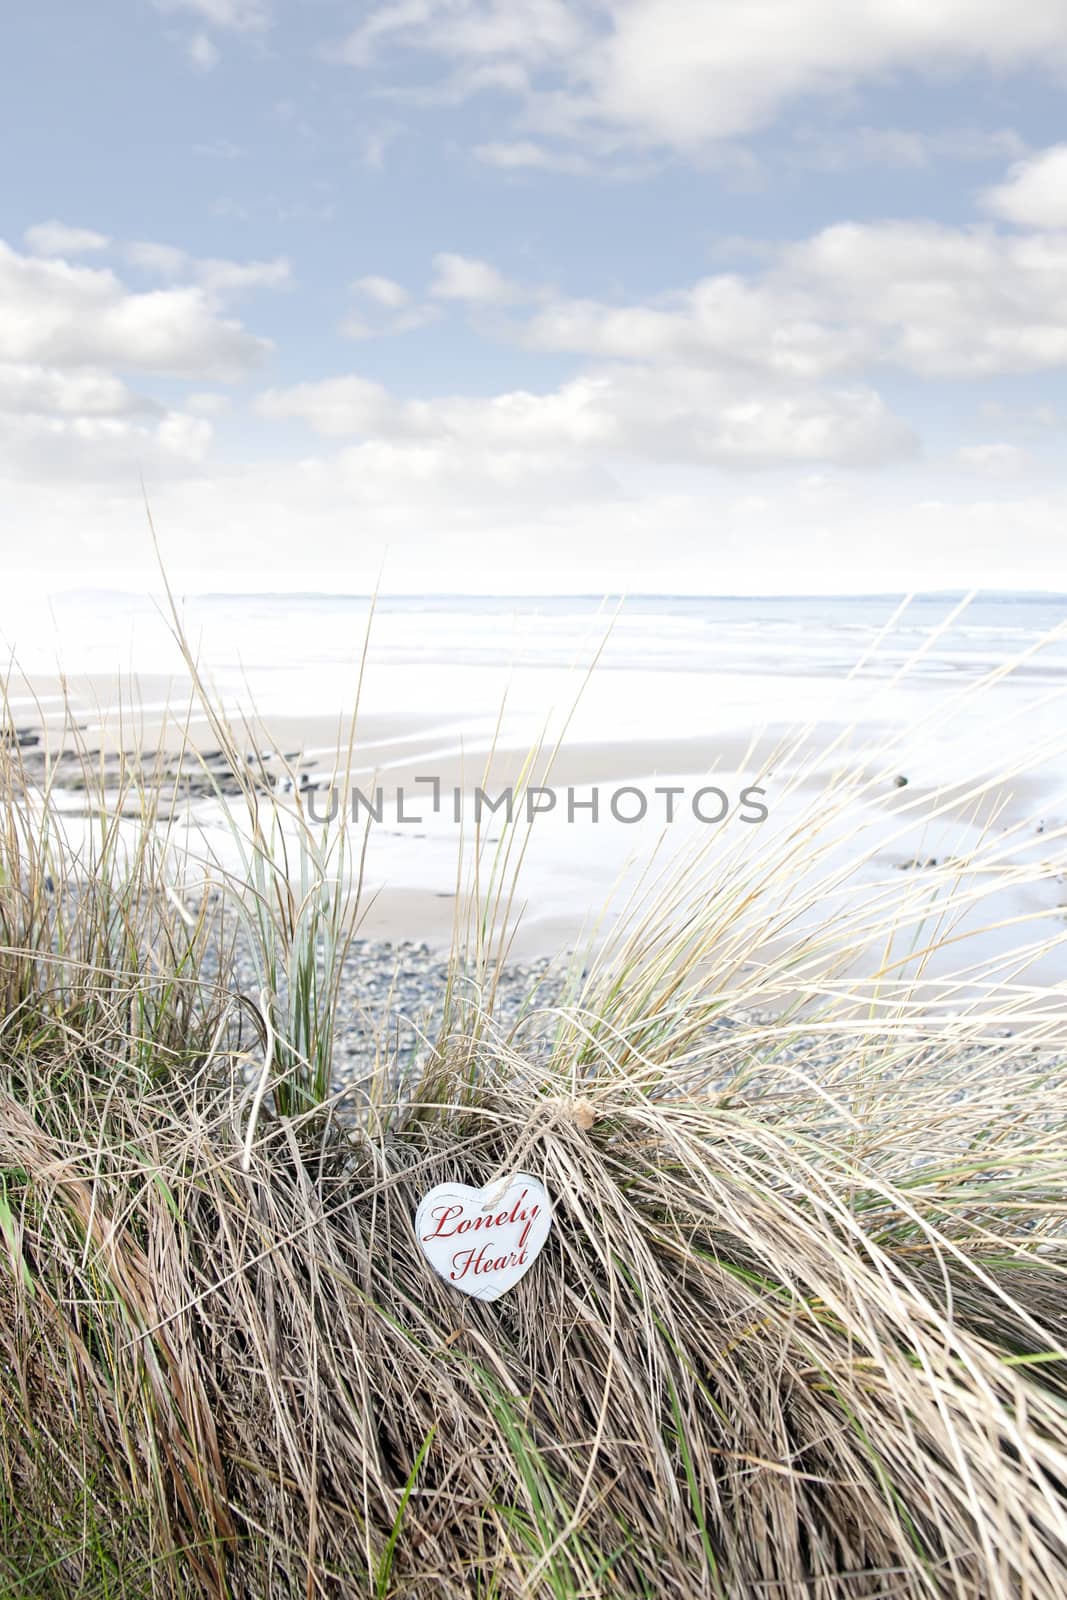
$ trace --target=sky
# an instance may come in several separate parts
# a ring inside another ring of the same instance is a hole
[[[38,0],[5,9],[0,31],[0,576],[4,589],[143,584],[156,569],[146,501],[170,577],[185,588],[359,592],[869,592],[980,587],[1067,590],[1067,0],[538,0]]]

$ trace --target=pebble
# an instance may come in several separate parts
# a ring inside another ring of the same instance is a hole
[[[392,1065],[393,1081],[418,1073],[440,1031],[449,967],[447,956],[422,943],[358,938],[351,943],[338,982],[332,1057],[334,1091],[356,1086],[374,1073],[383,1054]],[[559,963],[540,958],[506,965],[497,986],[493,1006],[494,1029],[505,1037],[526,1011],[559,1001],[565,978]],[[259,976],[243,933],[237,937],[230,981],[238,991],[253,997],[259,990]],[[553,1019],[546,1017],[524,1027],[523,1050],[528,1055],[543,1047]],[[209,945],[201,976],[211,979],[218,973],[216,954]],[[249,1077],[255,1076],[255,1066],[246,1069]],[[284,1016],[284,990],[279,1008]]]

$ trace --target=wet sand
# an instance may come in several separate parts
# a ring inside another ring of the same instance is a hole
[[[495,747],[495,722],[457,708],[360,713],[350,753],[351,719],[316,710],[233,724],[237,746],[265,792],[275,791],[282,813],[299,803],[326,817],[333,788],[347,809],[353,787],[382,809],[368,836],[359,930],[364,937],[448,946],[470,882],[474,790],[480,786],[493,799],[526,778],[553,791],[552,807],[531,828],[516,903],[520,915],[513,949],[524,957],[552,955],[589,936],[596,921],[608,933],[647,861],[702,848],[758,880],[762,861],[777,857],[791,837],[809,840],[824,828],[824,874],[854,862],[848,890],[833,889],[854,916],[865,899],[896,899],[905,931],[918,925],[921,948],[924,900],[982,893],[980,910],[963,908],[964,932],[951,954],[958,963],[1009,962],[1013,948],[1046,938],[1067,922],[1067,858],[1057,832],[1067,815],[1058,768],[1025,770],[991,781],[996,752],[951,783],[935,770],[900,770],[893,725],[872,720],[853,730],[823,719],[800,734],[784,720],[749,733],[730,727],[692,737],[658,736],[646,727],[639,737],[569,735],[554,753],[549,743],[529,767],[529,747],[506,732]],[[164,753],[161,813],[176,837],[196,840],[195,851],[234,869],[232,834],[221,807],[240,808],[240,785],[219,751],[219,732],[190,703],[189,682],[145,674],[133,679],[102,675],[64,681],[47,677],[10,682],[7,723],[32,784],[51,766],[57,802],[74,830],[88,821],[85,767],[114,794],[124,758],[150,769],[157,750]],[[730,805],[721,825],[705,826],[692,814],[693,797],[705,786],[721,788]],[[788,933],[768,938],[757,958],[772,961],[827,904],[817,895]],[[740,822],[739,798],[751,786],[762,789],[769,817],[757,827]],[[1030,981],[1062,986],[1067,964],[1058,949],[1032,966]],[[612,799],[621,788],[647,799],[647,815],[636,823],[612,815]],[[794,896],[811,867],[779,868],[762,893]],[[485,811],[480,825],[487,861],[503,835],[503,816]],[[664,788],[676,787],[676,821],[666,828]],[[180,792],[171,784],[178,760],[191,781]],[[1002,840],[1009,859],[998,866],[987,845]],[[594,790],[599,796],[595,822],[589,804]]]

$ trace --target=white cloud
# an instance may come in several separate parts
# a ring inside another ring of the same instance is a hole
[[[221,59],[221,52],[211,39],[205,33],[196,33],[188,42],[187,51],[190,62],[196,71],[205,74],[210,73],[218,64]]]
[[[1059,144],[1021,161],[1012,167],[1005,182],[986,191],[983,200],[989,210],[1010,222],[1039,229],[1067,229],[1067,144]]]
[[[416,42],[450,56],[480,60],[499,57],[516,57],[533,60],[555,60],[586,42],[586,18],[580,16],[584,6],[559,0],[429,0],[389,0],[373,8],[363,22],[347,36],[337,53],[353,65],[368,65],[385,45]]]
[[[287,289],[292,283],[291,266],[287,258],[281,257],[269,261],[237,262],[215,258],[197,259],[183,249],[163,243],[136,240],[124,248],[126,259],[143,271],[171,280],[191,279],[200,285],[212,296],[221,297],[251,289]]]
[[[228,379],[242,376],[263,360],[271,348],[269,341],[249,334],[238,321],[219,315],[204,287],[186,286],[143,293],[132,293],[112,271],[21,256],[0,240],[0,361],[62,367],[110,367],[175,376]]]
[[[934,131],[860,125],[856,127],[812,128],[803,126],[790,131],[787,161],[792,166],[827,172],[847,171],[864,166],[879,166],[902,171],[925,171],[941,160],[976,162],[1020,158],[1026,149],[1020,136],[1012,129],[983,130],[978,128],[959,128]]]
[[[160,410],[150,399],[135,393],[116,376],[92,369],[72,372],[32,364],[0,363],[0,412],[64,416],[119,416]]]
[[[388,392],[382,384],[354,376],[298,384],[283,390],[268,390],[258,397],[255,408],[263,416],[277,421],[299,417],[309,422],[318,432],[327,437],[342,437],[369,431],[389,415],[391,404]]]
[[[212,391],[197,391],[186,396],[184,408],[187,412],[195,416],[211,417],[225,414],[231,409],[232,401],[228,394]]]
[[[217,138],[202,142],[195,143],[192,148],[194,153],[209,158],[228,161],[240,158],[246,153],[243,147],[230,140],[223,138]]]
[[[837,225],[782,253],[781,276],[809,290],[824,319],[862,331],[876,342],[877,359],[926,376],[980,376],[1053,370],[1067,365],[1067,239],[1029,235],[1005,237],[984,228],[961,230],[923,222]]]
[[[901,0],[868,0],[862,5],[834,0],[774,0],[755,9],[748,0],[721,0],[712,14],[701,0],[624,0],[611,6],[614,29],[591,65],[590,87],[600,113],[618,122],[640,126],[652,136],[680,145],[747,132],[772,121],[782,107],[802,95],[834,93],[852,84],[878,78],[895,69],[930,71],[940,68],[1005,67],[1067,60],[1067,5],[1061,0],[1021,0],[1008,11],[995,0],[940,0],[934,5],[901,4]]]
[[[271,346],[217,311],[217,293],[261,278],[280,279],[279,270],[261,271],[267,264],[202,263],[165,247],[132,248],[152,268],[196,272],[204,282],[145,293],[131,292],[113,270],[76,265],[53,257],[22,256],[0,240],[0,475],[24,482],[128,483],[143,472],[164,478],[198,471],[209,456],[214,431],[206,416],[222,408],[225,396],[194,395],[188,408],[167,407],[132,389],[119,373],[124,370],[180,378],[237,379],[261,362]]]
[[[401,284],[387,277],[375,275],[368,275],[355,280],[352,285],[353,291],[364,296],[378,305],[391,310],[397,310],[407,305],[410,299],[410,294]]]
[[[813,378],[885,364],[930,377],[972,377],[1055,370],[1067,366],[1067,237],[999,234],[989,228],[955,229],[924,222],[837,224],[804,241],[777,248],[761,277],[719,273],[650,303],[613,305],[592,301],[550,301],[528,323],[516,327],[516,336],[536,348],[618,359],[730,364],[785,378]]]
[[[597,173],[607,176],[631,177],[641,175],[647,168],[624,163],[607,167],[584,155],[528,139],[521,140],[488,142],[475,146],[472,153],[478,161],[504,171],[533,171],[556,172],[576,176],[585,176]]]
[[[163,418],[156,432],[156,436],[162,448],[178,458],[197,463],[201,462],[206,456],[213,438],[213,429],[208,421],[177,411],[171,411]]]
[[[432,258],[436,274],[429,292],[435,297],[491,305],[505,305],[524,298],[523,292],[495,268],[484,261],[450,253],[439,253]]]
[[[356,376],[306,383],[261,394],[256,409],[275,420],[301,418],[326,438],[358,436],[421,452],[428,447],[488,454],[499,449],[515,454],[591,455],[595,458],[763,467],[798,461],[832,462],[852,466],[875,466],[912,455],[917,445],[912,434],[870,389],[820,390],[797,388],[775,393],[683,367],[653,370],[634,365],[584,373],[546,395],[514,390],[485,399],[455,396],[426,400],[397,400],[379,383]]]
[[[393,279],[378,275],[368,275],[355,280],[351,285],[352,292],[369,304],[371,317],[378,319],[368,321],[366,315],[355,314],[345,317],[338,326],[338,333],[347,338],[359,340],[410,333],[440,318],[440,308],[430,304],[413,302],[410,292]]]
[[[955,454],[956,462],[966,469],[982,476],[997,477],[1017,476],[1029,460],[1028,453],[1018,446],[1003,442],[993,442],[960,447]]]
[[[388,0],[374,7],[335,53],[363,68],[388,48],[436,54],[445,65],[439,103],[459,100],[490,85],[518,96],[525,132],[548,130],[582,139],[607,126],[644,141],[684,148],[748,133],[774,121],[784,108],[806,96],[832,96],[903,70],[927,75],[972,69],[999,71],[1024,66],[1062,68],[1067,61],[1067,0],[1020,0],[1010,9],[995,0],[942,0],[926,5],[887,0],[721,0],[713,7],[705,0]]]
[[[156,9],[165,14],[187,12],[199,16],[208,24],[237,31],[254,31],[268,27],[270,20],[270,9],[265,0],[154,0]]]
[[[865,478],[804,467],[767,475],[680,472],[676,466],[613,474],[591,460],[544,452],[462,451],[453,444],[399,445],[378,441],[305,458],[203,467],[149,464],[145,480],[171,575],[178,588],[249,588],[318,587],[368,593],[381,573],[386,591],[475,593],[653,591],[728,593],[934,589],[1067,587],[1067,482],[1029,491],[995,483],[946,491],[943,466],[917,465],[881,482],[876,496]],[[133,471],[121,483],[81,481],[71,470],[66,446],[40,482],[0,482],[12,525],[33,526],[33,545],[10,553],[24,568],[62,570],[64,583],[101,582],[101,571],[114,571],[118,588],[159,582],[144,532],[144,507]]]
[[[416,331],[437,320],[441,314],[438,306],[425,305],[414,305],[375,324],[369,323],[361,316],[351,315],[342,319],[337,329],[342,336],[354,340],[362,340],[394,336]]]
[[[108,237],[94,230],[70,226],[54,220],[32,226],[25,231],[23,238],[28,248],[35,254],[45,256],[67,256],[103,251],[109,247],[110,241]]]
[[[786,378],[814,378],[859,365],[874,349],[861,329],[851,329],[824,318],[826,311],[812,296],[788,285],[752,283],[733,273],[704,278],[691,288],[647,304],[613,306],[591,301],[559,301],[549,304],[520,331],[524,342],[535,348],[627,360],[718,364],[726,362]]]
[[[177,279],[185,276],[191,264],[191,258],[185,250],[171,245],[145,241],[134,241],[125,246],[123,254],[130,263],[146,272],[170,279]]]
[[[476,146],[473,153],[481,161],[505,170],[532,168],[550,169],[553,164],[553,152],[542,144],[529,139],[517,141],[490,142]]]
[[[363,134],[360,142],[361,158],[366,167],[378,172],[384,168],[389,147],[406,132],[404,123],[395,120],[391,120],[370,130]]]
[[[493,449],[609,465],[620,460],[751,469],[805,462],[862,468],[907,460],[919,451],[914,433],[887,406],[866,375],[891,366],[931,378],[982,377],[1067,367],[1067,239],[903,222],[834,225],[809,238],[757,252],[755,271],[711,274],[686,288],[637,304],[571,301],[519,289],[488,262],[457,255],[437,255],[432,293],[486,307],[534,303],[528,314],[514,312],[501,331],[530,348],[570,354],[582,360],[582,370],[548,394],[513,389],[488,398],[448,396],[406,401],[362,376],[304,383],[260,396],[260,414],[277,419],[302,419],[326,438],[354,437],[394,453],[408,449],[423,463],[428,451],[452,449],[467,457]],[[966,471],[1005,474],[1018,464],[1009,447],[974,446],[954,459]],[[391,281],[363,280],[365,299],[400,301]],[[346,330],[355,338],[374,332],[362,321]]]
[[[207,259],[194,264],[194,277],[210,294],[225,295],[253,289],[287,289],[292,283],[291,267],[287,258],[281,257],[268,261],[257,261],[242,263],[225,260]]]
[[[173,410],[151,424],[125,417],[97,415],[76,416],[28,414],[16,416],[0,414],[0,474],[26,482],[41,479],[49,483],[78,482],[84,485],[107,483],[128,487],[143,472],[164,478],[197,470],[208,457],[213,436],[210,422]]]

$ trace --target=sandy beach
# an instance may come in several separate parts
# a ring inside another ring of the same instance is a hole
[[[369,825],[359,929],[365,937],[447,947],[471,872],[477,807],[484,852],[500,840],[508,793],[529,830],[517,903],[516,955],[545,958],[592,935],[602,941],[651,862],[728,856],[754,883],[797,831],[824,830],[823,885],[789,884],[797,905],[790,939],[831,892],[846,919],[861,920],[864,901],[899,903],[902,947],[920,949],[939,914],[959,918],[951,949],[900,967],[896,975],[1006,974],[1062,992],[1065,966],[1058,948],[1027,965],[1015,955],[1065,923],[1063,688],[1067,673],[1061,642],[1035,649],[1059,614],[988,602],[940,633],[953,606],[932,599],[883,636],[890,603],[783,603],[759,625],[760,602],[712,602],[706,616],[688,602],[631,602],[614,621],[589,603],[544,603],[542,615],[482,603],[378,604],[355,717],[362,604],[302,596],[286,603],[256,598],[200,607],[201,671],[233,722],[238,746],[284,815],[296,790],[316,818],[344,808]],[[109,778],[122,756],[150,763],[162,749],[164,786],[184,747],[190,782],[165,807],[191,856],[234,867],[231,831],[219,807],[235,807],[235,784],[173,642],[145,604],[107,596],[71,607],[62,633],[70,674],[46,671],[43,640],[22,635],[19,652],[39,667],[10,679],[7,714],[31,774],[50,762],[57,799],[72,829],[84,824],[83,753]],[[114,655],[125,626],[129,674],[101,671],[93,663]],[[783,947],[775,940],[754,959],[772,959]],[[524,771],[538,798],[518,793]]]

